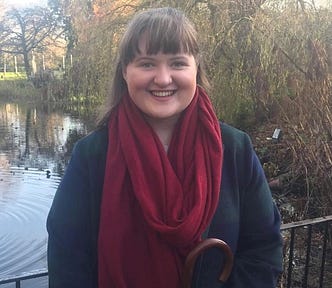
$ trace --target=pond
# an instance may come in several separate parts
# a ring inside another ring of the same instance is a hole
[[[46,254],[47,243],[46,218],[56,190],[68,162],[73,144],[81,137],[89,132],[93,127],[94,115],[93,108],[90,112],[86,107],[72,107],[66,106],[66,110],[43,105],[39,106],[8,103],[0,103],[0,249],[0,278],[47,267]],[[34,288],[46,287],[47,279],[23,281],[21,286]],[[0,286],[2,288],[15,286],[9,284]]]

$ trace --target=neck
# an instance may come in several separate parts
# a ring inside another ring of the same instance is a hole
[[[153,119],[147,116],[145,117],[147,122],[149,123],[152,128],[159,138],[161,142],[165,148],[166,151],[170,143],[172,137],[173,131],[179,117],[178,115],[175,117],[173,117],[165,119]]]

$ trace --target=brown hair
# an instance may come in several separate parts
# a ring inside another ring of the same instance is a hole
[[[197,78],[197,84],[206,89],[210,87],[205,71],[202,66],[202,61],[199,51],[199,47],[197,39],[197,33],[193,25],[180,10],[173,8],[166,7],[164,8],[157,8],[151,9],[138,13],[130,22],[123,36],[119,46],[119,52],[114,76],[110,94],[108,100],[107,109],[98,122],[98,126],[102,126],[106,124],[113,109],[121,100],[123,95],[127,92],[127,85],[123,77],[123,69],[134,59],[136,55],[140,53],[139,48],[139,42],[142,36],[146,37],[146,48],[147,54],[156,54],[159,52],[174,54],[179,52],[193,55],[196,61],[198,69]]]

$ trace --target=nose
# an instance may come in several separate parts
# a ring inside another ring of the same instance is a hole
[[[154,79],[154,83],[161,87],[164,87],[168,85],[172,82],[172,77],[170,67],[169,67],[166,65],[159,65],[161,66],[157,67],[156,72]]]

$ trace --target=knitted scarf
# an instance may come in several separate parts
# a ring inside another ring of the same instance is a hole
[[[186,255],[201,239],[202,234],[210,223],[218,203],[221,180],[222,158],[222,143],[219,123],[207,94],[199,86],[191,103],[182,114],[175,127],[167,154],[158,137],[144,119],[141,113],[127,94],[112,114],[109,123],[109,137],[102,202],[101,207],[98,249],[99,288],[176,288],[181,286],[181,276]]]

